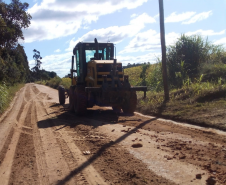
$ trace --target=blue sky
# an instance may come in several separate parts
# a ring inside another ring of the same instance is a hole
[[[117,50],[117,60],[125,65],[129,63],[139,63],[148,62],[155,63],[157,58],[161,55],[159,19],[159,4],[158,0],[24,0],[20,2],[26,2],[30,5],[28,11],[32,16],[31,24],[29,28],[24,31],[25,40],[20,42],[24,47],[29,61],[30,67],[34,67],[33,54],[33,49],[40,51],[42,58],[42,68],[49,71],[55,71],[61,78],[69,73],[73,47],[80,41],[93,41],[95,37],[100,42],[115,42]],[[166,44],[169,45],[173,44],[181,34],[191,35],[198,34],[208,39],[216,44],[223,44],[226,48],[226,0],[164,0],[164,6]],[[11,1],[5,0],[6,4]]]

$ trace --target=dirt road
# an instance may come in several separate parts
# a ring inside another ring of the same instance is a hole
[[[86,117],[78,117],[66,110],[68,101],[65,106],[58,105],[58,94],[56,90],[43,86],[35,84],[26,84],[26,86],[19,91],[11,107],[0,119],[0,185],[15,184],[41,184],[45,185],[52,184],[56,185],[73,184],[146,184],[181,184],[185,185],[190,184],[226,184],[226,133],[210,129],[205,129],[146,116],[140,114],[128,115],[113,112],[111,109],[96,107],[89,109]]]

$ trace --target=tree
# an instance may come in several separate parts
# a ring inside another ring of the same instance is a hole
[[[219,45],[215,45],[208,41],[208,39],[204,39],[198,35],[187,36],[183,34],[177,41],[174,45],[167,47],[167,63],[169,79],[171,85],[175,87],[180,87],[183,85],[183,81],[188,79],[188,78],[194,81],[195,77],[197,80],[200,76],[200,72],[199,72],[203,65],[206,65],[212,63],[224,62],[225,50]]]
[[[52,78],[56,77],[58,75],[54,72],[52,70],[49,74],[49,77]]]
[[[142,67],[142,71],[141,72],[140,77],[142,80],[141,85],[146,86],[147,85],[146,78],[146,71],[149,67],[149,65],[145,64],[143,64]]]
[[[6,28],[2,31],[0,33],[0,47],[3,47],[12,48],[16,46],[18,42],[18,38],[24,40],[23,32],[22,29],[25,29],[29,27],[31,18],[32,18],[30,14],[25,11],[28,9],[29,4],[27,3],[22,3],[18,0],[12,0],[11,4],[6,4],[1,1],[0,2],[0,12],[1,16],[0,20],[2,23],[0,24],[5,24]]]
[[[2,28],[6,27],[6,25],[4,19],[3,20],[1,13],[0,15],[0,28],[1,32],[3,29]],[[3,4],[1,0],[0,1],[0,13],[3,8]]]
[[[40,70],[39,70],[42,63],[40,60],[43,58],[40,56],[40,52],[35,49],[33,51],[34,53],[33,58],[35,61],[35,65],[32,69],[32,70],[38,79],[39,77],[40,79],[41,73],[40,75]]]

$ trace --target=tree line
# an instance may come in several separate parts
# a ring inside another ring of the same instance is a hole
[[[150,65],[150,62],[146,62],[148,63],[144,62],[144,63],[132,63],[134,64],[128,63],[127,66],[123,66],[123,69],[129,68],[133,67],[146,65]]]
[[[11,3],[7,4],[1,0],[0,1],[0,83],[4,82],[3,81],[9,85],[12,85],[16,83],[25,82],[33,82],[42,79],[48,79],[56,76],[56,72],[49,72],[44,70],[34,69],[30,70],[28,60],[24,48],[18,41],[20,40],[24,40],[23,29],[30,27],[32,17],[27,11],[29,4],[25,2],[24,4],[18,0],[12,0]]]

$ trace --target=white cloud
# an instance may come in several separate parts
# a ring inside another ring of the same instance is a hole
[[[189,12],[186,12],[178,14],[175,12],[171,13],[168,17],[165,18],[165,22],[167,23],[174,22],[182,22],[182,24],[189,24],[193,23],[206,19],[210,16],[212,15],[212,11],[204,12],[197,14],[196,12],[192,12],[193,11]]]
[[[137,63],[135,64],[140,63],[149,62],[153,64],[154,63],[156,63],[157,59],[158,58],[162,55],[161,54],[160,52],[156,52],[154,53],[150,52],[150,53],[144,55],[134,56],[124,56],[118,55],[117,58],[118,62],[121,62],[123,66],[125,66],[129,63],[132,64]]]
[[[129,24],[124,26],[114,26],[90,31],[84,35],[80,38],[77,39],[73,38],[69,43],[69,47],[65,50],[69,52],[64,53],[66,54],[61,54],[51,55],[43,57],[42,62],[42,67],[46,70],[55,71],[58,75],[62,77],[69,73],[72,51],[73,47],[80,41],[89,41],[93,42],[94,38],[97,38],[99,42],[107,42],[109,38],[109,40],[114,43],[118,43],[122,41],[124,39],[130,37],[134,37],[141,30],[145,27],[145,24],[155,22],[155,20],[150,16],[149,16],[145,13],[144,13],[140,15],[131,20]],[[135,57],[136,60],[142,62],[146,59],[145,58],[139,57]],[[29,61],[30,65],[34,64],[34,60]],[[124,63],[128,61],[126,60],[128,59],[120,57],[123,59]],[[59,50],[54,50],[57,51]]]
[[[150,29],[150,30],[143,32],[139,33],[129,42],[128,46],[125,47],[124,50],[120,51],[119,54],[130,53],[141,51],[149,51],[160,47],[160,38],[159,33],[158,33],[154,30]]]
[[[145,27],[145,24],[149,23],[153,23],[156,21],[150,16],[149,16],[145,13],[143,13],[130,21],[130,24],[129,24],[125,26],[114,26],[106,28],[99,29],[95,29],[91,31],[90,31],[78,39],[74,38],[70,41],[69,48],[65,50],[68,51],[72,51],[73,47],[80,41],[89,41],[93,42],[94,38],[97,38],[99,42],[107,42],[108,40],[111,42],[115,43],[115,44],[120,42],[124,39],[128,37],[132,37],[136,35],[141,30]]]
[[[222,45],[226,46],[226,37],[224,37],[220,39],[215,41],[214,44],[218,45]]]
[[[186,12],[179,14],[178,14],[175,12],[171,13],[167,18],[166,16],[165,21],[166,23],[173,22],[179,22],[189,19],[194,15],[197,13],[195,12]]]
[[[158,19],[159,18],[159,14],[156,14],[154,17],[154,19]]]
[[[132,53],[136,52],[155,51],[160,49],[161,47],[160,33],[158,33],[154,30],[151,29],[144,32],[141,32],[137,34],[136,35],[123,50],[119,52],[119,54]],[[215,35],[221,35],[225,34],[225,30],[223,30],[219,32],[215,32],[212,30],[205,30],[199,29],[199,30],[192,32],[186,32],[185,34],[189,36],[192,35],[212,36]],[[165,35],[166,44],[167,46],[175,44],[175,43],[180,36],[181,34],[179,33],[171,32]],[[216,42],[222,43],[226,40],[223,39]]]
[[[219,32],[214,32],[214,30],[205,30],[199,29],[199,30],[192,32],[186,32],[186,35],[190,35],[188,36],[193,35],[197,35],[210,36],[217,35],[221,35],[225,34],[225,30],[223,30]]]
[[[194,16],[189,20],[184,22],[181,23],[183,24],[189,24],[193,23],[206,19],[210,16],[212,15],[212,11],[207,11],[209,12],[204,12],[197,14]]]
[[[83,26],[83,29],[89,29],[89,26]]]
[[[138,52],[139,51],[143,52],[146,51],[150,51],[159,50],[161,46],[160,35],[160,33],[158,33],[154,30],[150,29],[151,30],[146,30],[148,31],[138,33],[129,43],[124,49],[125,50],[120,51],[119,54],[130,53]],[[172,32],[165,35],[166,45],[170,45],[173,44],[180,35],[176,33]]]
[[[134,14],[131,15],[131,18],[133,18],[137,16],[138,15],[134,13]]]
[[[156,22],[154,18],[145,13],[144,13],[140,15],[130,21],[130,24],[133,25],[138,25],[142,24],[142,25],[146,23],[155,23]]]
[[[43,0],[40,5],[36,4],[27,11],[32,15],[31,25],[28,29],[24,30],[25,42],[30,42],[44,40],[48,40],[61,37],[70,35],[75,33],[81,28],[85,28],[91,23],[97,21],[100,16],[113,13],[120,10],[125,8],[132,9],[142,5],[144,3],[148,0],[122,0],[118,1],[114,0],[85,0],[81,1],[61,0]],[[89,4],[89,6],[86,5]]]
[[[166,44],[167,46],[172,45],[174,45],[178,38],[180,38],[180,36],[181,34],[173,32],[166,34],[165,38],[166,42]]]
[[[62,50],[58,49],[53,52],[60,52]]]

